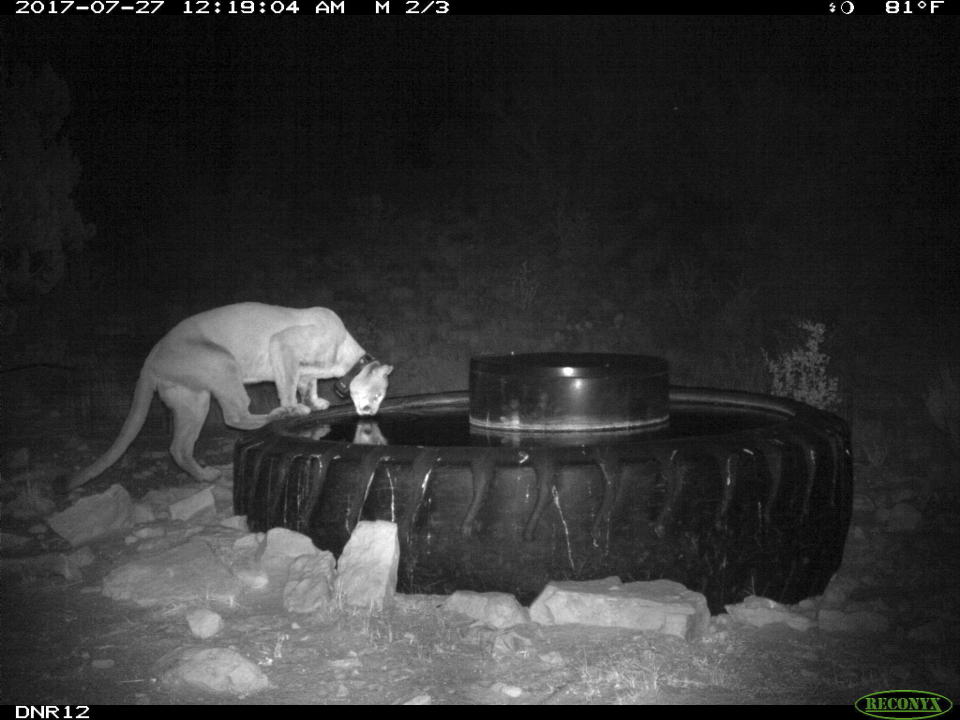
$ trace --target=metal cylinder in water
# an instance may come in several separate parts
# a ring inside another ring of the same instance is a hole
[[[498,431],[553,432],[586,432],[635,429],[651,429],[664,426],[669,420],[669,387],[668,364],[663,358],[627,354],[573,353],[535,353],[480,357],[471,359],[469,385],[469,419],[471,426]]]

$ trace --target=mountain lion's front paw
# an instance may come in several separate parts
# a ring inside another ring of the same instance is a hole
[[[201,467],[198,477],[202,481],[211,483],[220,479],[223,473],[217,468],[207,466],[209,467]]]
[[[311,412],[311,408],[306,405],[297,403],[296,405],[279,407],[271,411],[270,417],[275,419],[302,416],[307,415]]]

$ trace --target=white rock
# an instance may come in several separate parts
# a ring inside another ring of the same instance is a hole
[[[362,521],[357,524],[338,561],[337,594],[344,604],[378,610],[391,601],[395,594],[400,551],[396,524],[386,521]]]
[[[204,608],[200,608],[189,612],[186,616],[187,622],[193,635],[201,639],[206,639],[212,637],[217,634],[222,630],[224,624],[221,615],[211,610]]]
[[[165,528],[161,526],[149,526],[145,527],[137,528],[132,532],[132,536],[137,539],[140,540],[155,538],[165,536],[166,532]]]
[[[756,596],[748,596],[742,603],[725,605],[727,612],[738,621],[757,627],[773,624],[784,624],[798,631],[806,631],[814,625],[814,621],[802,615],[792,612],[785,606],[770,599]]]
[[[242,698],[268,688],[270,683],[258,666],[235,651],[224,648],[201,649],[193,648],[185,650],[179,663],[161,677],[162,684],[175,689],[185,687],[220,695],[228,695]]]
[[[250,533],[236,539],[233,544],[235,550],[240,551],[245,551],[253,549],[259,549],[265,538],[265,534],[261,533]]]
[[[459,613],[479,621],[493,628],[502,629],[530,622],[529,613],[517,600],[512,594],[492,592],[486,593],[480,593],[468,591],[456,591],[444,602],[443,607],[446,611]]]
[[[522,688],[516,686],[505,684],[500,682],[496,682],[490,687],[491,691],[499,693],[511,698],[519,698],[523,693]]]
[[[202,540],[194,539],[186,543],[149,557],[143,557],[114,569],[103,581],[103,594],[115,600],[128,600],[144,607],[158,606],[180,603],[204,603],[213,602],[228,606],[235,605],[242,588],[241,583]]]
[[[69,555],[70,558],[77,567],[86,567],[94,563],[96,558],[92,550],[88,547],[81,547]]]
[[[204,489],[187,497],[170,504],[169,509],[171,520],[187,520],[206,511],[215,511],[215,503],[213,494],[210,488],[204,488]]]
[[[141,502],[139,502],[134,504],[132,516],[133,523],[137,525],[151,523],[156,520],[156,516],[152,507],[148,504]]]
[[[133,505],[129,495],[122,486],[115,484],[103,493],[82,498],[65,510],[48,518],[47,523],[58,534],[75,547],[107,535],[127,530],[132,526]]]
[[[267,587],[270,579],[268,574],[258,569],[242,569],[235,572],[236,577],[243,585],[252,590],[261,590]]]
[[[261,546],[259,559],[262,566],[272,574],[279,570],[285,572],[293,560],[302,555],[315,555],[320,552],[309,537],[300,533],[284,528],[273,528],[266,533],[265,540]]]
[[[316,555],[304,555],[294,559],[289,568],[288,580],[283,591],[283,606],[288,612],[309,613],[331,609],[333,593],[335,559],[331,553],[324,551]]]
[[[238,530],[244,533],[248,533],[249,531],[245,515],[233,515],[220,521],[220,525],[227,528]]]
[[[709,626],[710,616],[705,597],[701,594],[689,590],[679,583],[663,580],[623,584],[617,577],[602,580],[579,582],[550,582],[530,607],[530,619],[542,625],[565,624],[576,624],[623,627],[658,632],[692,640],[701,638]]]

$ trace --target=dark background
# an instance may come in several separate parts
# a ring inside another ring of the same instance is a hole
[[[5,136],[4,300],[9,364],[40,362],[101,366],[129,346],[133,376],[147,348],[174,323],[196,311],[240,300],[335,308],[367,351],[397,363],[393,393],[465,388],[470,355],[513,350],[614,350],[667,355],[675,380],[767,391],[770,380],[762,358],[804,346],[797,319],[825,323],[825,344],[848,414],[857,382],[868,377],[897,383],[918,397],[940,363],[955,360],[958,317],[958,32],[953,17],[667,17],[625,16],[313,17],[2,17]],[[130,385],[116,391],[125,406]]]

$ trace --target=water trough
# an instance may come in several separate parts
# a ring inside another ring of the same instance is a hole
[[[851,512],[852,471],[848,428],[838,417],[791,400],[730,391],[669,386],[665,362],[644,355],[540,354],[476,358],[471,364],[470,391],[388,398],[375,418],[358,418],[348,405],[273,423],[236,443],[234,505],[254,532],[282,526],[310,535],[317,546],[338,555],[359,520],[388,520],[398,524],[401,554],[397,589],[410,593],[450,593],[457,589],[510,592],[528,604],[550,580],[587,580],[616,575],[625,581],[670,578],[706,595],[712,613],[753,593],[788,603],[821,593],[840,563]]]

